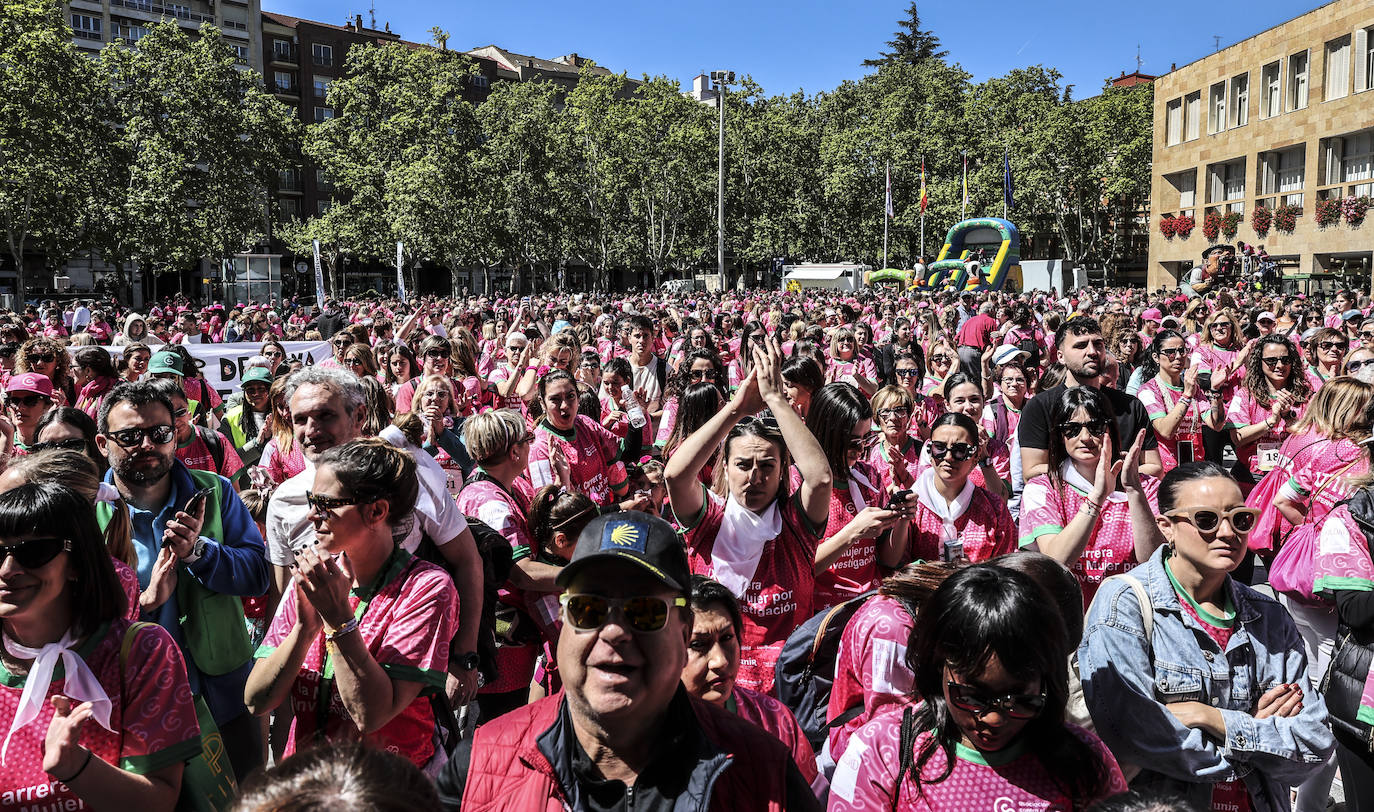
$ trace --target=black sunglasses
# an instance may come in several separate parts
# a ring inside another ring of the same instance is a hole
[[[31,539],[11,544],[0,545],[0,563],[11,555],[21,567],[31,570],[42,567],[51,561],[61,552],[70,552],[72,548],[71,540],[52,537]]]
[[[1043,693],[1034,695],[1009,694],[998,697],[991,697],[981,694],[971,687],[957,683],[951,680],[946,683],[950,704],[963,711],[980,716],[996,711],[1012,718],[1022,720],[1036,718],[1046,705],[1046,697]]]
[[[357,496],[349,497],[335,497],[317,494],[312,491],[307,491],[306,496],[307,503],[312,510],[327,511],[333,510],[347,506],[360,504],[371,500],[370,498]]]
[[[1348,342],[1324,341],[1317,343],[1317,345],[1322,351],[1328,351],[1334,348],[1343,351],[1348,347]]]
[[[717,375],[714,370],[691,370],[688,374],[690,380],[695,381],[704,381],[716,379]]]
[[[1106,433],[1108,426],[1108,421],[1104,419],[1097,419],[1088,421],[1068,421],[1059,425],[1059,432],[1066,438],[1077,437],[1085,429],[1094,437],[1100,438]]]
[[[1347,371],[1351,372],[1355,372],[1365,365],[1372,363],[1374,363],[1374,359],[1370,359],[1368,360],[1361,360],[1351,361],[1347,363]]]
[[[1162,349],[1158,350],[1157,354],[1171,359],[1175,359],[1187,353],[1187,349],[1184,347],[1175,347],[1177,348]]]
[[[141,445],[145,437],[150,438],[155,445],[163,445],[171,443],[175,437],[175,429],[169,425],[160,425],[149,428],[131,428],[106,433],[106,436],[113,440],[122,447],[131,448]]]
[[[31,363],[41,363],[43,364],[55,362],[56,358],[55,354],[31,354],[27,356],[27,360]]]
[[[11,405],[18,406],[22,408],[30,408],[40,403],[48,403],[52,400],[46,396],[38,394],[31,394],[22,396],[12,395],[8,397],[7,402]]]
[[[948,455],[954,462],[963,462],[971,458],[976,450],[976,446],[970,443],[958,442],[952,444],[939,441],[931,441],[926,444],[932,460],[942,460]]]
[[[29,451],[33,454],[52,449],[57,449],[81,452],[85,452],[88,449],[87,442],[84,438],[69,438],[61,440],[37,443],[30,447]]]
[[[441,349],[432,349],[425,353],[424,357],[432,359],[448,359],[451,354]]]
[[[904,368],[895,370],[895,374],[899,377],[914,377],[918,375],[918,370],[914,368]]]
[[[1280,356],[1262,357],[1263,363],[1271,369],[1274,369],[1281,365],[1289,365],[1292,361],[1292,355],[1287,355]]]

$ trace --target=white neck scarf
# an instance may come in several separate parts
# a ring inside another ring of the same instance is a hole
[[[782,519],[776,500],[761,514],[755,513],[744,506],[731,494],[727,497],[722,522],[712,549],[712,562],[715,578],[737,598],[742,598],[751,584],[766,543],[780,535],[782,528]]]
[[[1070,460],[1066,460],[1061,464],[1060,473],[1061,480],[1085,494],[1090,494],[1094,488],[1093,483],[1089,481],[1079,473]],[[1127,495],[1119,490],[1115,490],[1106,497],[1108,501],[1119,502],[1127,501]]]
[[[926,470],[917,478],[913,489],[921,503],[942,519],[944,539],[957,537],[958,533],[955,523],[970,507],[975,488],[971,479],[966,482],[963,488],[952,502],[947,502],[934,486],[935,470],[931,468]]]
[[[65,671],[64,694],[76,704],[90,701],[93,705],[92,718],[103,727],[114,732],[110,724],[111,702],[105,690],[87,664],[73,649],[75,640],[70,629],[59,641],[36,648],[30,648],[18,643],[6,635],[3,644],[11,654],[19,658],[33,660],[19,703],[0,752],[0,764],[5,764],[12,735],[37,718],[46,699],[47,690],[52,681],[57,663],[60,659]]]

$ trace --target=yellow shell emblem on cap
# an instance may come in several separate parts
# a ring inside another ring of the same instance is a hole
[[[634,546],[640,541],[639,536],[639,527],[633,524],[625,523],[612,528],[610,535],[610,540],[615,544],[619,546]]]

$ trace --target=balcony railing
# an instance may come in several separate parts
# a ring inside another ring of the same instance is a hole
[[[272,49],[271,58],[272,62],[291,64],[298,64],[298,46],[292,45],[288,47],[277,46]]]
[[[295,83],[283,83],[273,82],[272,87],[273,93],[279,95],[300,96],[299,85]]]
[[[184,7],[176,6],[169,7],[143,0],[110,0],[111,6],[115,6],[151,14],[159,14],[174,17],[178,19],[194,22],[214,22],[213,16],[196,13]]]

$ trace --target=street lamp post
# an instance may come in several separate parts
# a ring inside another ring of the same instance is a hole
[[[717,89],[717,102],[719,114],[718,192],[718,277],[723,290],[726,285],[725,238],[725,211],[724,207],[725,183],[725,102],[726,86],[735,81],[735,74],[731,71],[712,71],[711,78]]]

